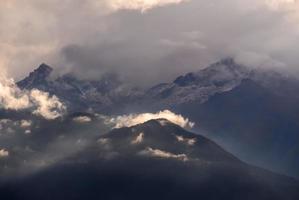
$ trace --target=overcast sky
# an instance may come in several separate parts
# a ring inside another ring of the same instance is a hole
[[[294,0],[169,0],[5,0],[0,0],[0,71],[8,71],[9,76],[19,79],[44,61],[62,73],[72,71],[82,78],[97,78],[108,72],[117,72],[124,78],[141,84],[151,84],[158,81],[167,81],[182,73],[198,69],[209,63],[228,56],[233,56],[241,62],[251,65],[297,70],[298,64],[299,32],[299,2]]]

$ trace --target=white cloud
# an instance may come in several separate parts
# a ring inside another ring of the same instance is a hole
[[[194,138],[185,138],[182,136],[180,136],[176,135],[176,137],[177,141],[185,143],[188,145],[192,146],[196,143],[196,139]]]
[[[23,128],[27,128],[31,127],[32,123],[32,121],[28,120],[21,120],[20,123],[20,127]]]
[[[8,151],[4,149],[0,149],[0,158],[8,157],[9,156],[9,152]]]
[[[92,121],[90,117],[86,116],[80,116],[73,118],[73,121],[79,123],[87,123]]]
[[[188,118],[185,118],[181,115],[176,114],[168,110],[164,110],[156,113],[149,113],[135,114],[119,116],[115,118],[113,118],[109,121],[115,124],[115,128],[128,127],[129,127],[146,122],[150,120],[157,119],[165,119],[184,128],[191,128],[194,126],[194,122],[190,122]]]
[[[37,109],[32,113],[38,115],[39,115],[47,119],[55,119],[61,116],[65,109],[65,107],[63,103],[55,96],[50,97],[49,93],[43,92],[39,90],[35,89],[33,89],[30,93],[31,98],[32,98],[34,103],[37,105]]]
[[[33,114],[42,116],[47,119],[54,119],[61,116],[66,109],[64,105],[55,95],[51,97],[48,93],[35,89],[30,91],[24,90],[20,90],[15,83],[13,79],[8,79],[2,74],[0,77],[0,108],[11,110],[18,110],[33,109]]]
[[[30,101],[29,96],[25,94],[17,87],[12,79],[8,79],[4,77],[4,75],[3,74],[0,78],[0,106],[4,108],[5,109],[9,109],[16,110],[25,109],[29,107],[30,107]]]
[[[144,133],[140,133],[131,143],[134,144],[139,144],[143,142],[144,137]]]
[[[186,154],[175,154],[168,152],[157,149],[153,149],[149,147],[145,150],[139,153],[142,155],[147,155],[155,157],[165,158],[169,158],[176,159],[183,161],[187,161],[189,160]]]
[[[121,10],[125,9],[132,10],[140,10],[141,12],[145,12],[156,7],[160,7],[169,5],[174,4],[180,4],[180,3],[188,1],[189,0],[106,0],[106,3],[108,7],[109,8],[113,11]]]

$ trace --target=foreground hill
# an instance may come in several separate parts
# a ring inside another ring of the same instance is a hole
[[[13,200],[21,199],[25,200],[50,199],[58,200],[63,199],[75,200],[88,199],[204,199],[284,199],[299,199],[299,183],[290,178],[272,173],[268,171],[245,164],[213,142],[201,136],[187,131],[165,120],[160,120],[153,120],[133,127],[117,129],[97,138],[93,143],[75,155],[71,156],[56,164],[32,175],[15,180],[0,187],[0,194],[4,199]]]

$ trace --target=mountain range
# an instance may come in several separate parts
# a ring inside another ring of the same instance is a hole
[[[177,77],[172,83],[160,83],[148,89],[138,89],[129,87],[112,74],[107,75],[98,80],[81,80],[70,74],[52,78],[51,74],[53,69],[45,64],[41,65],[26,78],[17,83],[20,88],[25,89],[37,88],[55,95],[67,104],[70,113],[77,111],[88,112],[97,112],[103,114],[121,114],[129,112],[145,112],[169,109],[182,114],[196,123],[195,129],[217,142],[245,161],[288,175],[299,177],[299,161],[298,157],[299,149],[299,124],[298,120],[299,114],[299,107],[297,103],[299,99],[299,79],[273,69],[253,68],[239,64],[232,58],[226,58],[201,70]]]
[[[24,79],[16,83],[21,90],[39,89],[56,96],[66,105],[68,112],[61,118],[48,120],[26,110],[22,111],[0,110],[0,197],[8,200],[31,199],[68,199],[72,200],[87,199],[229,199],[271,199],[296,200],[299,196],[298,167],[299,125],[298,121],[299,109],[298,104],[298,79],[276,71],[248,67],[237,63],[233,58],[226,58],[196,72],[190,72],[176,78],[170,83],[159,83],[147,89],[130,87],[115,75],[109,73],[98,80],[82,80],[71,74],[53,77],[53,69],[45,63],[41,65]],[[189,118],[195,125],[192,130],[187,130],[164,118],[150,120],[125,127],[118,127],[113,124],[118,115],[161,111],[167,109]]]

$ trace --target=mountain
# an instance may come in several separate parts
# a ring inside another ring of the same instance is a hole
[[[299,90],[299,80],[289,75],[273,70],[269,70],[246,67],[237,63],[232,59],[228,58],[215,63],[202,70],[184,75],[177,78],[172,83],[167,83],[159,84],[146,91],[134,109],[141,112],[162,110],[166,108],[182,114],[187,117],[196,124],[196,128],[202,131],[206,136],[215,140],[246,161],[275,171],[297,177],[299,177],[299,161],[298,157],[299,149],[299,124],[298,120],[299,114],[298,98]],[[276,161],[281,159],[281,163]]]
[[[189,73],[183,76],[180,76],[170,83],[166,83],[155,86],[146,91],[144,96],[141,101],[149,103],[155,108],[162,107],[169,107],[177,105],[194,101],[199,101],[202,103],[208,100],[212,96],[219,93],[223,93],[233,89],[241,83],[241,81],[249,77],[251,73],[250,69],[236,63],[234,61],[232,58],[227,58],[215,63],[204,69],[197,72]]]
[[[98,80],[81,80],[77,78],[72,74],[68,74],[55,78],[51,78],[52,68],[45,64],[40,65],[37,69],[30,73],[30,75],[16,84],[22,89],[29,89],[36,88],[50,93],[55,95],[64,101],[68,106],[71,111],[86,111],[91,110],[101,112],[110,113],[115,111],[124,112],[120,109],[127,107],[131,107],[137,105],[142,105],[139,107],[148,107],[149,104],[154,108],[167,107],[184,103],[191,101],[198,100],[205,102],[212,96],[218,93],[222,93],[231,90],[240,84],[243,79],[247,78],[252,71],[241,65],[235,63],[232,58],[227,58],[211,65],[203,70],[193,73],[189,73],[183,76],[178,77],[171,83],[160,84],[144,91],[128,87],[113,74],[106,74]]]
[[[105,75],[98,81],[81,80],[70,74],[64,75],[54,79],[50,76],[53,69],[43,64],[26,78],[17,84],[23,89],[38,88],[57,96],[66,103],[70,113],[79,111],[104,113],[108,115],[136,112],[145,112],[169,109],[182,114],[195,122],[196,128],[203,132],[208,137],[215,140],[246,161],[284,174],[299,177],[299,163],[298,154],[299,139],[298,135],[299,129],[298,121],[299,113],[299,80],[289,74],[270,69],[248,67],[238,63],[232,58],[226,58],[203,69],[195,72],[191,72],[178,77],[169,83],[161,83],[143,91],[127,87],[114,75]],[[282,162],[276,161],[283,158]]]
[[[103,136],[99,139],[100,143],[108,144],[112,148],[114,152],[120,152],[126,156],[130,156],[137,154],[157,153],[158,158],[160,153],[162,158],[164,156],[181,160],[199,160],[206,163],[213,162],[229,162],[231,163],[240,162],[237,158],[223,150],[220,146],[206,138],[189,132],[178,126],[173,124],[167,120],[163,119],[158,120],[151,120],[145,123],[133,127],[117,129],[112,130],[109,134]],[[166,155],[168,151],[168,155]]]
[[[54,165],[29,176],[23,177],[0,186],[0,197],[13,200],[22,199],[54,199],[58,200],[63,199],[77,200],[86,199],[178,199],[186,198],[191,199],[275,199],[294,200],[299,198],[299,183],[293,179],[251,166],[244,163],[207,138],[187,131],[175,125],[164,119],[150,121],[128,128],[115,129],[108,133],[99,137],[92,143],[76,154],[62,160]]]
[[[210,100],[202,104],[201,102],[193,102],[176,107],[176,110],[196,121],[200,125],[200,129],[210,137],[218,141],[232,152],[247,161],[263,167],[294,176],[298,177],[299,173],[298,169],[299,165],[298,152],[299,137],[298,133],[299,129],[298,115],[299,111],[299,106],[293,102],[295,100],[279,96],[251,80],[245,80],[238,87],[233,90],[223,94],[218,94],[210,98]]]
[[[111,112],[124,112],[126,107],[130,108],[134,107],[141,110],[168,108],[187,103],[196,101],[197,102],[204,103],[216,94],[220,94],[228,92],[234,89],[238,86],[245,80],[251,80],[279,96],[287,96],[295,101],[299,100],[299,80],[289,75],[272,70],[268,70],[249,67],[239,64],[232,58],[226,58],[207,67],[196,72],[191,72],[176,78],[173,82],[158,84],[146,90],[136,89],[138,87],[130,87],[120,80],[116,74],[106,74],[97,80],[81,80],[71,73],[54,78],[51,76],[53,69],[46,64],[42,64],[27,77],[16,84],[22,89],[29,89],[36,88],[48,92],[57,96],[61,99],[66,102],[71,112],[91,110],[111,114]]]
[[[28,77],[18,82],[17,85],[22,89],[31,89],[36,88],[49,93],[58,97],[67,105],[69,112],[88,111],[94,110],[100,112],[111,112],[112,109],[116,109],[116,105],[120,106],[128,102],[130,99],[137,91],[128,87],[118,79],[118,77],[114,74],[108,74],[104,75],[98,80],[81,80],[72,74],[68,74],[64,75],[54,78],[51,75],[53,69],[49,66],[45,64],[41,64],[37,69],[30,73]]]
[[[30,75],[16,84],[22,89],[28,89],[37,88],[45,90],[47,90],[48,86],[47,82],[49,81],[49,77],[53,70],[51,67],[43,63],[39,67],[29,74]],[[44,86],[42,89],[41,86]]]
[[[264,88],[279,96],[287,96],[290,100],[299,101],[299,80],[291,75],[272,69],[255,68],[242,65],[238,63],[232,58],[226,58],[210,65],[203,69],[196,72],[192,72],[182,76],[177,77],[173,82],[158,84],[146,91],[138,103],[142,107],[149,107],[146,105],[151,105],[151,109],[157,110],[163,107],[171,108],[182,104],[186,104],[195,101],[202,104],[208,101],[212,97],[218,94],[223,94],[235,89],[238,86],[245,80],[252,80]]]

